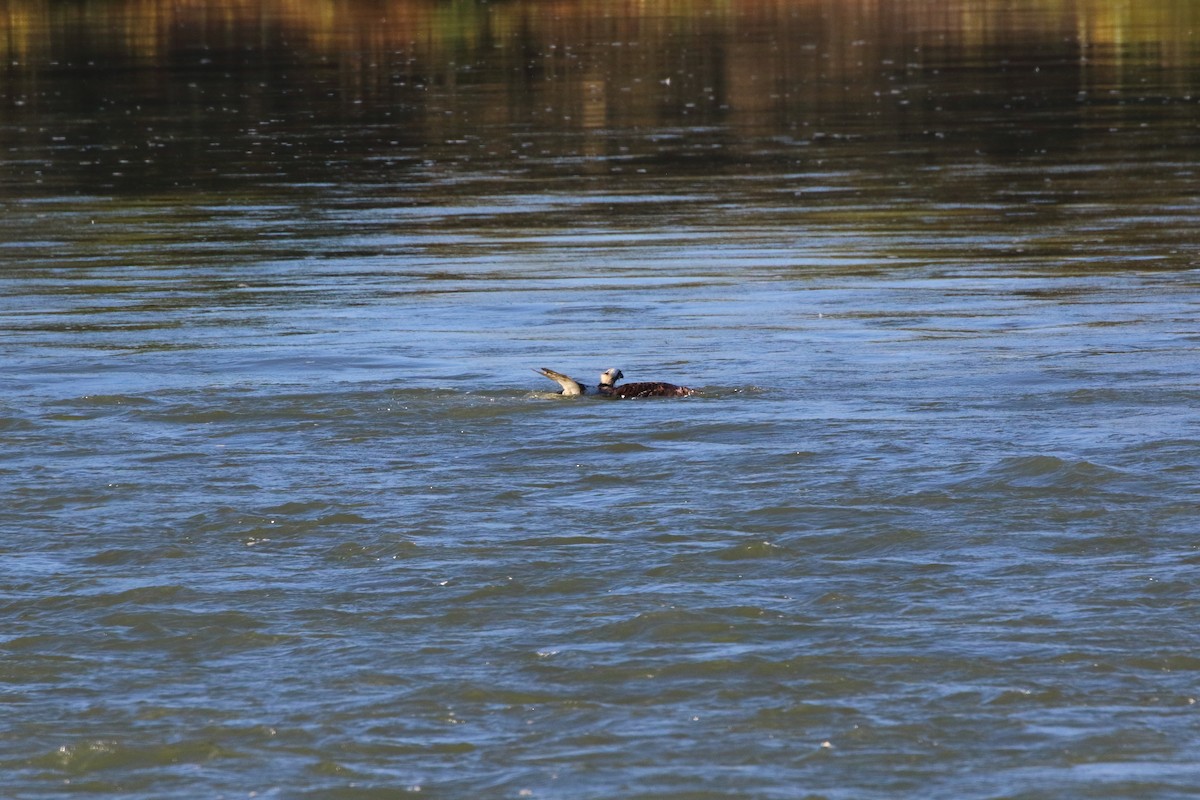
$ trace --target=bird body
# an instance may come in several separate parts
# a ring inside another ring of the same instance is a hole
[[[635,382],[608,388],[602,388],[600,393],[610,396],[623,399],[653,397],[684,397],[693,395],[697,392],[691,388],[663,382]]]
[[[602,373],[598,392],[606,396],[624,399],[652,397],[684,397],[696,394],[696,390],[686,387],[664,382],[638,382],[623,384],[616,383],[624,377],[622,370],[612,368]]]

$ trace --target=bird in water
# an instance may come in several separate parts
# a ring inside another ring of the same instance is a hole
[[[593,394],[615,398],[672,397],[681,397],[696,394],[695,390],[685,387],[663,382],[641,382],[625,384],[617,384],[625,376],[620,369],[611,368],[601,373],[599,386],[593,388],[581,383],[566,375],[547,368],[542,368],[535,371],[559,384],[562,388],[560,394],[567,396],[575,396]]]
[[[624,378],[623,372],[616,368],[610,368],[601,374],[598,392],[606,396],[621,398],[668,397],[683,397],[697,394],[696,390],[686,387],[664,382],[638,382],[622,384],[616,382]]]

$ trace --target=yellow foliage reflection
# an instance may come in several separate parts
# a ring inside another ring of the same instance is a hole
[[[492,3],[458,0],[114,0],[110,2],[64,3],[48,0],[10,0],[2,7],[0,47],[6,62],[70,57],[74,48],[153,59],[181,46],[253,45],[277,37],[326,56],[391,53],[401,49],[419,58],[516,46],[530,41],[545,44],[604,40],[654,42],[676,35],[706,32],[736,39],[740,23],[770,20],[782,26],[807,25],[825,44],[863,42],[876,47],[879,41],[905,31],[914,46],[951,43],[961,48],[994,46],[1008,38],[1026,39],[1034,33],[1049,41],[1066,37],[1091,48],[1137,45],[1156,48],[1166,60],[1193,57],[1200,6],[1191,0],[1152,0],[1140,3],[1113,3],[1108,0],[1019,0],[1009,3],[975,0],[946,3],[927,0],[514,0]]]

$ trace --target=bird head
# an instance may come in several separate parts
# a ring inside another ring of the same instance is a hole
[[[611,368],[601,373],[600,379],[600,386],[615,386],[617,381],[624,378],[623,372],[617,368]]]

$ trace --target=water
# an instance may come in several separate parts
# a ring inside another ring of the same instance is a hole
[[[1196,607],[1200,275],[1197,271],[1197,17],[1191,2],[904,5],[848,4],[264,4],[10,4],[2,48],[0,378],[0,768],[7,797],[235,798],[548,797],[962,798],[1191,797],[1200,789]],[[533,368],[547,366],[592,383],[603,368],[698,387],[700,396],[671,402],[559,398]]]

